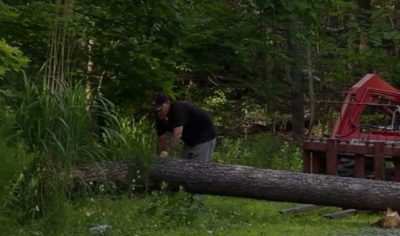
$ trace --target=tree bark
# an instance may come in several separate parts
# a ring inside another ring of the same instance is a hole
[[[307,136],[310,137],[312,134],[312,132],[314,124],[316,105],[316,101],[314,87],[314,79],[312,66],[311,51],[311,42],[307,42],[307,66],[309,91],[310,115],[309,113],[309,117],[310,121],[309,125],[308,134]]]
[[[359,209],[376,210],[383,210],[387,208],[400,209],[400,184],[395,182],[362,179],[281,171],[257,168],[245,166],[195,162],[178,159],[159,159],[149,174],[149,179],[152,186],[159,186],[163,182],[167,182],[171,188],[183,186],[186,191],[193,193],[197,193],[226,196],[230,196],[259,199],[288,202],[306,203],[320,205]],[[85,181],[100,182],[107,180],[115,183],[123,190],[128,190],[131,186],[137,172],[133,161],[117,161],[119,162],[81,167],[71,172],[72,179],[78,178]]]
[[[392,28],[396,29],[400,28],[400,0],[395,0],[394,3],[394,9],[395,11],[394,16],[395,14],[394,27]],[[393,55],[399,55],[400,48],[400,44],[398,42],[394,42]]]
[[[361,50],[369,47],[368,30],[369,32],[371,25],[371,0],[357,0],[357,2],[359,9],[357,16],[357,20],[359,24],[360,30],[360,35],[359,50]]]
[[[293,138],[295,142],[298,146],[301,146],[304,136],[304,127],[305,129],[304,120],[304,89],[303,76],[301,70],[301,57],[300,44],[295,35],[296,21],[295,19],[292,19],[290,23],[290,29],[287,36],[288,50],[288,55],[291,60],[289,70],[289,74],[291,81],[291,109],[293,129]]]

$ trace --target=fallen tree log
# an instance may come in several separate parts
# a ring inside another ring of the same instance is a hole
[[[162,182],[167,182],[169,186],[183,186],[186,192],[226,196],[230,196],[277,201],[302,203],[349,208],[371,210],[384,210],[389,207],[393,209],[400,209],[400,183],[394,182],[340,177],[263,169],[246,166],[211,163],[204,163],[173,159],[159,159],[148,176],[153,186],[158,185]],[[134,161],[117,161],[119,162],[81,167],[72,172],[72,177],[94,182],[111,181],[115,183],[122,189],[128,189],[135,175],[136,168]]]

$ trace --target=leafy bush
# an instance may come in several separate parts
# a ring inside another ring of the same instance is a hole
[[[19,173],[25,168],[30,157],[27,151],[27,148],[14,132],[13,135],[13,129],[15,122],[15,115],[12,110],[8,107],[1,106],[1,110],[4,111],[0,113],[0,138],[3,142],[0,142],[0,156],[1,160],[0,171],[0,198],[1,202],[5,202],[8,196],[11,185],[11,180],[17,178]]]
[[[169,192],[165,184],[160,191],[153,191],[146,200],[148,204],[142,206],[139,210],[140,214],[144,214],[150,217],[150,221],[154,221],[153,224],[155,223],[159,224],[162,228],[167,228],[185,225],[190,225],[198,217],[201,212],[203,205],[196,196],[185,192],[182,187],[178,192],[173,193]]]
[[[0,200],[2,204],[0,207],[0,220],[1,230],[3,234],[11,235],[15,233],[17,228],[16,220],[21,218],[22,212],[8,207],[14,197],[14,192],[17,182],[24,178],[22,173],[26,170],[35,154],[29,152],[27,147],[20,138],[18,132],[15,132],[15,114],[11,108],[1,104],[0,106],[2,111],[0,114],[0,138],[3,142],[0,142],[0,157],[1,161],[0,170]],[[32,190],[28,185],[28,188],[23,189],[20,193],[21,197],[37,195],[37,192],[28,192]],[[29,207],[34,206],[34,204],[29,204]],[[26,203],[26,200],[21,202]]]
[[[12,47],[2,38],[0,38],[0,80],[7,72],[12,71],[19,71],[24,67],[26,66],[29,61],[29,59],[23,55],[21,51],[18,48]]]
[[[241,139],[228,139],[224,138],[219,140],[215,154],[214,160],[220,163],[238,164],[258,167],[284,170],[297,171],[301,170],[301,159],[300,150],[293,144],[282,140],[276,136],[269,134],[261,137],[249,139],[250,140],[245,141]]]

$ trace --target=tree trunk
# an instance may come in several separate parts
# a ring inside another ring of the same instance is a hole
[[[400,209],[400,184],[395,182],[382,181],[311,174],[279,171],[236,165],[229,165],[213,163],[203,163],[177,159],[159,159],[149,174],[149,178],[152,186],[159,186],[161,182],[167,182],[170,187],[183,186],[186,191],[193,193],[241,197],[277,201],[302,203],[360,209],[383,210],[387,208]],[[114,163],[87,166],[76,169],[72,172],[72,178],[98,183],[106,180],[114,182],[123,190],[131,189],[134,177],[137,172],[133,161],[119,161]]]
[[[314,78],[312,70],[311,47],[311,42],[307,42],[307,69],[308,75],[309,95],[309,101],[310,105],[309,120],[308,137],[312,136],[312,132],[314,124],[315,114],[315,107],[316,101],[314,87]]]
[[[360,30],[360,35],[359,50],[370,47],[369,46],[368,31],[370,30],[371,24],[371,0],[357,0],[358,8],[359,6],[359,11],[357,15],[357,20],[359,24]]]
[[[293,131],[293,138],[295,142],[300,147],[303,141],[304,131],[304,87],[303,78],[301,70],[301,59],[300,44],[295,35],[296,23],[296,19],[291,19],[290,25],[290,29],[287,36],[288,50],[288,54],[291,61],[289,71],[291,82],[291,108]]]
[[[400,27],[400,0],[395,0],[394,3],[394,7],[395,11],[394,16],[395,14],[394,27],[392,28],[396,29],[399,29]],[[400,48],[400,44],[398,42],[394,42],[394,43],[393,55],[399,55]]]

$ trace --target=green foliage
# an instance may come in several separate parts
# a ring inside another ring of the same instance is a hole
[[[76,4],[75,17],[81,20],[79,25],[84,27],[85,35],[82,35],[86,41],[94,39],[93,49],[90,55],[95,66],[95,70],[92,75],[101,75],[105,78],[102,82],[101,87],[102,93],[111,100],[119,104],[133,103],[137,106],[142,106],[143,98],[150,97],[154,90],[171,90],[176,77],[174,70],[180,66],[175,57],[180,29],[181,21],[177,5],[179,1],[126,1],[115,0],[111,1],[98,1],[95,5],[90,1],[82,1]],[[96,85],[99,81],[94,80]]]
[[[265,135],[265,136],[244,141],[241,139],[233,139],[235,140],[223,139],[219,140],[216,152],[214,156],[214,160],[219,163],[237,164],[253,166],[257,167],[293,171],[301,171],[301,154],[296,146],[287,142],[283,142],[278,137],[271,135]]]
[[[226,112],[226,108],[230,105],[228,100],[224,92],[220,90],[215,90],[213,95],[204,101],[204,104],[201,105],[202,108],[213,114],[213,115],[212,119],[215,125],[220,127],[224,125],[224,122],[226,122],[227,115],[230,115],[229,112]]]
[[[69,41],[71,71],[75,79],[88,79],[91,86],[98,88],[105,96],[119,105],[123,104],[134,109],[148,105],[148,100],[154,90],[163,90],[179,94],[183,84],[190,80],[195,91],[201,91],[200,101],[212,94],[214,86],[231,91],[226,94],[228,99],[235,94],[254,97],[256,104],[265,104],[287,114],[291,111],[285,106],[291,85],[287,77],[287,69],[291,61],[287,56],[287,25],[293,18],[297,19],[294,33],[299,42],[310,42],[313,74],[321,78],[324,88],[317,88],[317,97],[323,99],[329,95],[337,96],[336,91],[341,91],[364,74],[374,70],[393,82],[400,70],[395,46],[399,43],[399,33],[393,23],[396,13],[393,0],[389,2],[379,1],[371,2],[371,23],[369,28],[362,27],[355,14],[358,10],[355,2],[339,0],[325,2],[315,1],[253,1],[234,3],[227,1],[154,1],[150,2],[113,0],[96,2],[96,6],[90,1],[79,1],[74,3],[68,31],[73,33]],[[27,4],[22,1],[6,1],[1,3],[1,13],[0,32],[10,45],[17,45],[31,60],[29,70],[33,73],[39,72],[48,59],[44,53],[51,40],[48,35],[57,18],[58,8],[52,3],[32,1]],[[367,39],[367,48],[360,50],[360,35]],[[306,58],[301,58],[302,71],[307,71]],[[92,70],[88,71],[88,57],[93,64]],[[305,47],[301,47],[305,56]]]
[[[243,36],[247,36],[246,28],[240,28],[240,18],[236,16],[240,14],[239,9],[227,2],[221,1],[217,2],[213,1],[200,1],[194,3],[190,6],[183,8],[183,11],[185,19],[184,32],[182,43],[183,49],[183,62],[188,64],[190,71],[200,79],[206,79],[206,76],[210,76],[222,73],[233,73],[235,72],[242,73],[247,69],[246,52],[242,46],[245,42]]]
[[[148,171],[152,168],[155,157],[155,133],[154,129],[145,118],[137,120],[119,115],[114,111],[107,111],[104,118],[107,125],[100,130],[101,136],[101,143],[105,150],[106,151],[108,160],[135,160],[137,171],[136,175],[132,177],[134,181],[132,185],[133,190],[138,187],[142,188],[146,187]]]
[[[22,52],[17,48],[13,47],[10,46],[4,39],[0,38],[0,80],[7,72],[12,71],[20,71],[26,66],[29,61],[28,57],[23,56]]]
[[[153,191],[145,200],[149,202],[138,209],[140,214],[141,214],[150,216],[150,220],[149,225],[157,224],[158,226],[166,229],[171,228],[175,225],[190,225],[200,216],[199,214],[201,210],[201,203],[197,197],[187,193],[181,187],[178,192],[174,193],[169,193],[166,185],[159,191]]]
[[[16,48],[23,53],[24,57],[19,58],[26,64],[28,56],[30,64],[27,70],[36,75],[40,70],[46,60],[46,51],[49,44],[48,37],[49,39],[48,29],[50,28],[50,24],[56,19],[54,16],[54,9],[50,4],[46,4],[41,1],[29,1],[29,3],[21,1],[0,1],[0,36],[6,40],[8,44]]]
[[[31,164],[32,160],[36,158],[36,154],[29,151],[28,147],[25,145],[24,140],[20,138],[19,132],[15,130],[15,114],[11,108],[3,105],[1,105],[3,111],[0,115],[0,137],[2,141],[0,145],[0,157],[1,161],[0,170],[0,199],[2,203],[0,210],[0,225],[17,224],[16,220],[21,218],[27,212],[21,212],[19,208],[14,204],[11,208],[10,204],[15,200],[15,191],[19,182],[24,179],[24,173]],[[29,185],[22,189],[18,193],[20,197],[16,203],[21,205],[29,203],[25,207],[30,209],[28,211],[32,213],[36,213],[35,207],[37,203],[32,201],[38,196],[36,185],[36,178],[31,180]],[[1,227],[8,231],[7,227]],[[8,233],[12,234],[13,230]],[[18,203],[20,199],[22,202]]]
[[[215,125],[218,129],[218,133],[223,136],[234,137],[242,137],[246,138],[251,135],[264,132],[267,127],[271,127],[269,130],[275,132],[278,128],[282,128],[286,124],[290,118],[290,115],[281,113],[278,108],[284,109],[274,99],[275,103],[269,102],[271,106],[261,103],[262,104],[257,103],[258,100],[251,96],[242,96],[241,99],[234,99],[227,97],[234,93],[231,89],[217,89],[198,105],[207,111],[211,116]],[[201,95],[195,94],[191,94],[191,100],[197,101],[196,97]]]
[[[7,201],[9,196],[10,190],[12,184],[12,180],[16,179],[21,171],[26,167],[29,162],[31,155],[28,153],[27,148],[22,141],[19,139],[18,134],[15,134],[13,129],[15,122],[15,115],[12,110],[8,107],[2,106],[2,111],[0,115],[0,138],[2,141],[0,145],[0,156],[1,160],[0,171],[0,199],[3,203]]]
[[[260,19],[267,14],[259,14],[262,10],[249,3],[233,4],[229,2],[201,1],[193,3],[190,7],[185,8],[186,23],[187,31],[182,40],[183,52],[183,59],[189,63],[190,73],[183,73],[184,78],[188,77],[195,86],[202,88],[192,92],[203,92],[202,97],[207,97],[213,94],[213,89],[223,90],[228,98],[240,94],[256,97],[263,102],[268,102],[276,95],[281,93],[287,86],[282,84],[284,76],[275,73],[276,79],[272,79],[272,71],[283,71],[288,61],[281,49],[285,47],[285,39],[280,35],[274,33],[273,23]]]

